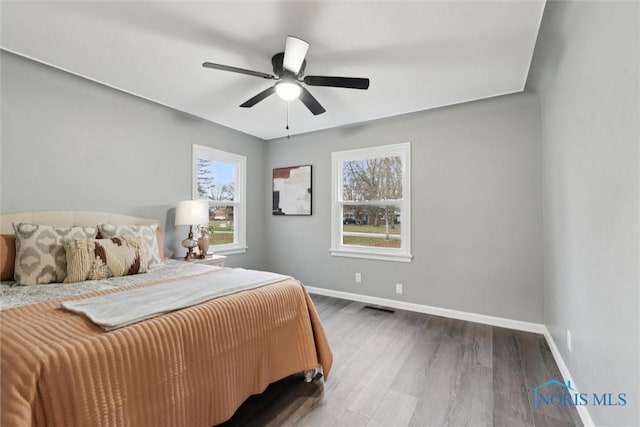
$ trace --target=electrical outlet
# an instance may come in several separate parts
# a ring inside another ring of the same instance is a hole
[[[570,330],[567,330],[567,347],[570,352],[572,352],[572,335]]]
[[[396,283],[396,294],[403,294],[403,284],[399,283]]]
[[[361,273],[357,272],[356,274],[355,272],[355,282],[357,283],[361,283],[362,279],[362,277]]]

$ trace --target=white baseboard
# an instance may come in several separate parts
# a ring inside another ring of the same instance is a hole
[[[544,335],[547,342],[565,383],[570,380],[572,381],[572,386],[576,389],[576,393],[580,393],[580,389],[573,379],[566,364],[563,359],[561,354],[546,325],[544,328]],[[595,425],[586,407],[587,406],[577,406],[576,408],[581,419],[585,427],[590,427]]]
[[[541,324],[491,316],[442,308],[395,300],[333,290],[308,286],[305,285],[306,289],[311,293],[370,304],[434,315],[473,322],[512,329],[543,334],[546,328]]]

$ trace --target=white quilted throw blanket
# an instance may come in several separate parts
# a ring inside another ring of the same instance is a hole
[[[87,316],[92,322],[106,330],[112,330],[158,316],[162,314],[196,305],[215,298],[263,286],[284,280],[291,277],[275,273],[237,268],[224,268],[211,273],[180,279],[157,285],[79,300],[62,302],[61,306],[70,311]]]

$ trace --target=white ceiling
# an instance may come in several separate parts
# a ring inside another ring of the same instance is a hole
[[[286,102],[273,95],[250,109],[238,108],[240,104],[271,85],[272,81],[245,75],[203,68],[202,63],[206,61],[271,73],[271,55],[284,50],[285,37],[292,34],[309,42],[306,74],[371,78],[371,85],[368,91],[322,87],[307,87],[328,112],[314,117],[298,100],[290,103],[290,135],[521,91],[524,87],[544,7],[544,0],[456,1],[253,1],[230,1],[160,2],[125,1],[121,2],[2,2],[2,48],[139,96],[267,140],[286,135]]]

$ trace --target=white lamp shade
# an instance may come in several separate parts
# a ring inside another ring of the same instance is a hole
[[[209,222],[209,206],[207,200],[187,200],[178,202],[176,209],[175,225],[194,225],[205,224]]]

